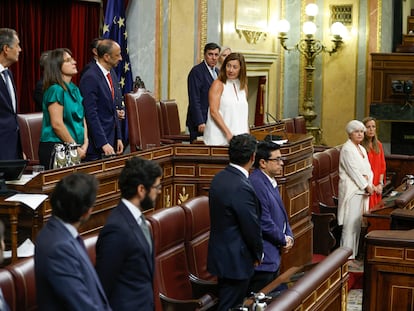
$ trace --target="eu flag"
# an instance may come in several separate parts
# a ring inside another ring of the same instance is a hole
[[[121,89],[123,95],[132,91],[133,87],[133,81],[130,62],[128,53],[126,24],[124,0],[107,0],[103,30],[103,38],[111,39],[117,42],[121,48],[122,60],[115,69],[118,76]],[[127,123],[125,118],[125,122],[122,122],[124,140],[127,141]]]

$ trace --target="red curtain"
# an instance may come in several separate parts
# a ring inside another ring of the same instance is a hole
[[[18,32],[22,51],[19,57],[19,61],[10,68],[14,75],[19,103],[19,109],[21,113],[33,112],[35,106],[32,95],[35,84],[41,74],[39,64],[40,55],[44,51],[62,47],[70,48],[77,62],[78,72],[80,73],[85,64],[91,59],[91,53],[89,45],[93,38],[98,37],[101,18],[101,7],[99,3],[65,0],[55,1],[39,0],[35,1],[29,0],[0,0],[0,27],[13,28]],[[79,75],[72,80],[77,84],[79,79]]]

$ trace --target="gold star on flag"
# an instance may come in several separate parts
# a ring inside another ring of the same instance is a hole
[[[127,62],[125,62],[124,67],[124,72],[126,73],[129,69],[129,63]]]
[[[124,21],[125,23],[125,18],[120,17],[118,21],[119,28],[120,27],[125,26]]]
[[[125,29],[124,35],[124,39],[127,40],[128,35],[126,30]]]
[[[103,27],[103,34],[106,34],[104,33],[109,32],[109,24],[104,24]]]
[[[125,78],[123,77],[122,76],[119,83],[122,89],[124,88],[125,84]]]

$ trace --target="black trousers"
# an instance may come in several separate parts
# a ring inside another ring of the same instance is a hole
[[[249,283],[249,279],[243,280],[238,280],[222,278],[218,279],[219,300],[219,304],[216,311],[229,311],[229,309],[242,305],[248,288]]]
[[[256,271],[250,280],[250,282],[248,287],[248,291],[247,295],[250,295],[251,292],[256,293],[260,292],[263,288],[271,282],[278,277],[279,274],[279,270],[275,272],[260,271]]]

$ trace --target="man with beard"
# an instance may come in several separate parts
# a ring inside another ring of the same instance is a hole
[[[162,170],[156,162],[136,157],[134,157],[127,161],[119,177],[119,186],[121,193],[121,200],[117,207],[112,211],[99,235],[96,247],[96,269],[113,310],[127,311],[131,310],[154,311],[154,306],[153,286],[154,260],[153,244],[143,212],[154,207],[154,203],[161,190],[161,180]]]
[[[89,219],[96,197],[98,182],[94,176],[82,173],[74,173],[63,178],[56,186],[50,198],[52,209],[52,216],[39,233],[36,241],[34,257],[37,301],[39,310],[77,310],[81,311],[90,310],[111,310],[103,289],[77,229]]]

